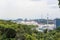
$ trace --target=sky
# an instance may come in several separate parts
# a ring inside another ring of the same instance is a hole
[[[13,19],[22,18],[35,19],[40,19],[41,18],[46,19],[47,17],[47,13],[50,20],[51,19],[60,18],[60,10],[58,6],[58,1],[56,0],[0,0],[0,19]]]

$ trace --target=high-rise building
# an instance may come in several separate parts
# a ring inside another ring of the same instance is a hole
[[[55,19],[56,28],[59,27],[60,27],[60,19]]]

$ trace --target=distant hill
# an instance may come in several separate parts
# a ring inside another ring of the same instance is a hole
[[[24,20],[20,18],[12,21],[16,22],[27,21],[34,21],[40,24],[40,23],[45,24],[47,24],[47,19],[37,19],[25,20],[27,19]],[[54,20],[48,20],[49,25],[50,24],[54,24]]]
[[[47,19],[36,19],[32,20],[35,21],[40,24],[40,23],[47,24]],[[54,24],[54,20],[48,20],[49,25],[50,24]]]
[[[19,18],[12,21],[17,22],[23,21],[23,19]]]

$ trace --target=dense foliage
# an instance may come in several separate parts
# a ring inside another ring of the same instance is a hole
[[[60,8],[60,1],[60,0],[58,0],[59,2],[58,4]]]
[[[60,0],[58,0],[59,2],[59,6],[60,4]]]
[[[14,23],[10,20],[8,21],[4,20],[0,20],[0,40],[60,40],[60,30],[59,32],[60,28],[58,28],[54,30],[52,30],[48,32],[47,33],[45,29],[45,32],[39,32],[35,29],[36,27],[36,25],[30,25],[20,24]]]

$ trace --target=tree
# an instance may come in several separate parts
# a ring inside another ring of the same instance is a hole
[[[58,0],[59,2],[58,4],[59,6],[60,9],[60,0]]]
[[[25,40],[38,40],[33,33],[32,35],[26,33],[25,36]]]

